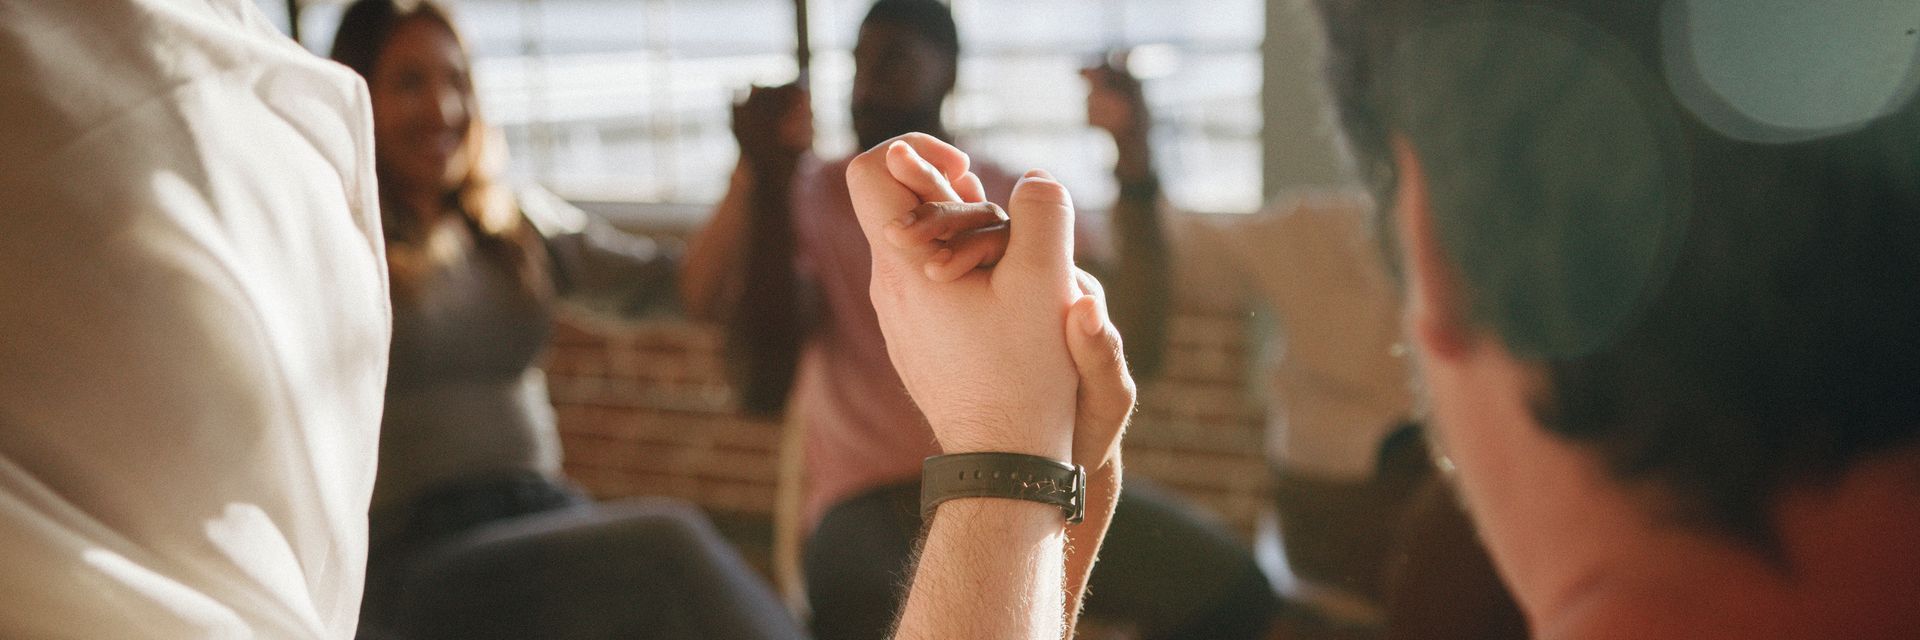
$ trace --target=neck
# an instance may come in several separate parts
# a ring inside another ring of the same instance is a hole
[[[1593,455],[1544,431],[1522,402],[1482,401],[1471,430],[1445,429],[1449,455],[1462,470],[1460,486],[1491,553],[1539,637],[1548,639],[1625,637],[1664,638],[1836,637],[1837,629],[1863,637],[1920,637],[1920,580],[1920,550],[1902,541],[1920,540],[1920,448],[1858,463],[1830,485],[1786,491],[1776,502],[1776,526],[1784,562],[1773,561],[1721,535],[1685,527],[1656,515],[1657,499],[1615,481]],[[1526,374],[1517,368],[1491,374],[1518,383]]]
[[[389,192],[388,201],[399,210],[396,213],[414,221],[420,229],[425,229],[437,221],[444,210],[445,193],[434,189],[419,189],[395,188]]]

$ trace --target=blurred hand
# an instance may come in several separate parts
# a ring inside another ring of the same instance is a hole
[[[744,160],[753,171],[778,170],[790,171],[802,153],[810,149],[814,138],[809,91],[796,83],[773,87],[753,86],[744,100],[733,106],[732,129]]]
[[[1066,189],[1044,172],[1030,172],[1016,187],[1009,202],[1005,252],[992,270],[970,270],[946,283],[926,277],[928,262],[945,247],[936,242],[900,247],[892,241],[914,220],[916,208],[927,202],[980,202],[978,180],[969,174],[966,154],[930,136],[909,133],[856,157],[847,171],[853,203],[873,253],[871,293],[892,361],[909,392],[927,418],[945,452],[1004,451],[1068,460],[1074,456],[1079,377],[1062,330],[1069,306],[1080,297],[1072,265],[1073,206]]]
[[[1080,74],[1089,84],[1087,111],[1089,124],[1108,132],[1117,140],[1143,138],[1151,126],[1151,119],[1141,83],[1129,72],[1122,57],[1118,62],[1107,62],[1080,70]]]

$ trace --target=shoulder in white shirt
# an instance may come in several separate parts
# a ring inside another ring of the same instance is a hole
[[[0,637],[151,638],[350,638],[354,632],[365,553],[365,512],[371,489],[390,326],[366,91],[351,72],[309,55],[269,27],[248,0],[0,0],[0,275],[0,497]]]

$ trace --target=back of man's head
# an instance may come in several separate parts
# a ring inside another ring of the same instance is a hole
[[[1396,186],[1391,140],[1402,137],[1421,159],[1436,239],[1463,283],[1467,319],[1544,373],[1532,410],[1544,427],[1597,453],[1623,483],[1652,483],[1678,502],[1670,514],[1766,549],[1774,542],[1768,506],[1782,488],[1825,482],[1868,456],[1910,446],[1920,432],[1920,114],[1912,95],[1920,80],[1919,14],[1898,8],[1899,20],[1849,14],[1820,4],[1779,16],[1711,3],[1641,0],[1551,0],[1493,3],[1458,0],[1320,0],[1329,35],[1329,78],[1357,166],[1387,204]]]

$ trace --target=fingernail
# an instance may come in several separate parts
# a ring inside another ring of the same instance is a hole
[[[1052,180],[1053,176],[1045,170],[1036,168],[1029,171],[1023,175],[1023,179],[1035,179],[1033,178]]]
[[[904,229],[913,225],[918,220],[918,216],[913,211],[909,211],[893,220],[891,223],[896,228]]]
[[[917,160],[920,159],[916,150],[909,144],[902,140],[897,140],[889,145],[889,151],[903,153]]]
[[[954,257],[954,252],[949,249],[941,249],[929,258],[929,263],[937,265],[943,265],[949,262]]]

